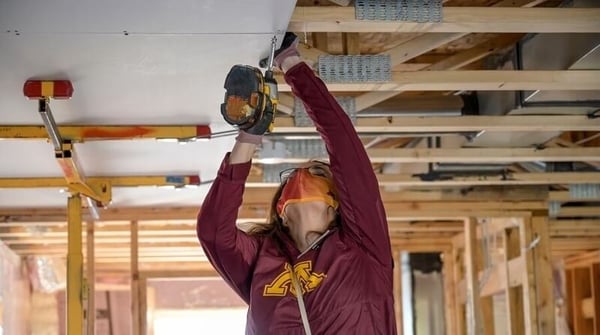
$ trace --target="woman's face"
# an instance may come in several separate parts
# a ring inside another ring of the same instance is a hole
[[[292,237],[300,250],[304,250],[322,234],[326,231],[335,218],[338,205],[337,198],[333,185],[331,171],[327,165],[319,162],[310,162],[302,165],[297,168],[283,171],[282,176],[283,189],[277,205],[278,213],[282,219],[284,224],[289,230]]]

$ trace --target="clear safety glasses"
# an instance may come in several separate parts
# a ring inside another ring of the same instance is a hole
[[[332,176],[331,172],[329,168],[329,165],[323,162],[314,162],[318,163],[307,167],[296,167],[285,169],[280,172],[280,183],[284,183],[298,170],[307,170],[311,175],[323,177],[327,178],[331,178]]]

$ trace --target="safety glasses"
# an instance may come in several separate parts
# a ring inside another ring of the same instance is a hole
[[[327,163],[318,161],[311,161],[315,164],[305,167],[296,167],[285,169],[280,172],[280,181],[282,184],[288,181],[290,177],[294,175],[297,170],[307,170],[310,174],[314,176],[318,176],[326,178],[331,178],[332,176],[331,172]]]

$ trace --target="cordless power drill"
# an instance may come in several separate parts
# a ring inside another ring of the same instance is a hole
[[[221,106],[221,112],[226,122],[242,130],[246,130],[250,129],[266,117],[270,117],[271,119],[268,131],[272,129],[272,120],[278,104],[278,94],[277,83],[273,75],[273,61],[277,40],[275,36],[272,38],[270,57],[269,55],[267,68],[264,77],[260,69],[247,65],[234,65],[229,72],[224,83],[224,87],[226,90],[224,102]]]

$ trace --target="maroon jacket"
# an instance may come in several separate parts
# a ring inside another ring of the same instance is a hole
[[[323,238],[319,245],[299,257],[300,253],[288,236],[282,236],[284,251],[272,239],[250,236],[237,229],[235,224],[251,163],[229,165],[227,155],[205,200],[198,218],[197,234],[208,258],[220,274],[249,306],[246,334],[305,334],[288,268],[292,265],[302,285],[308,317],[313,334],[396,334],[392,282],[393,262],[386,218],[377,181],[366,153],[348,117],[309,67],[302,63],[289,70],[285,77],[295,95],[303,101],[325,143],[330,156],[331,168],[339,194],[342,225]]]

